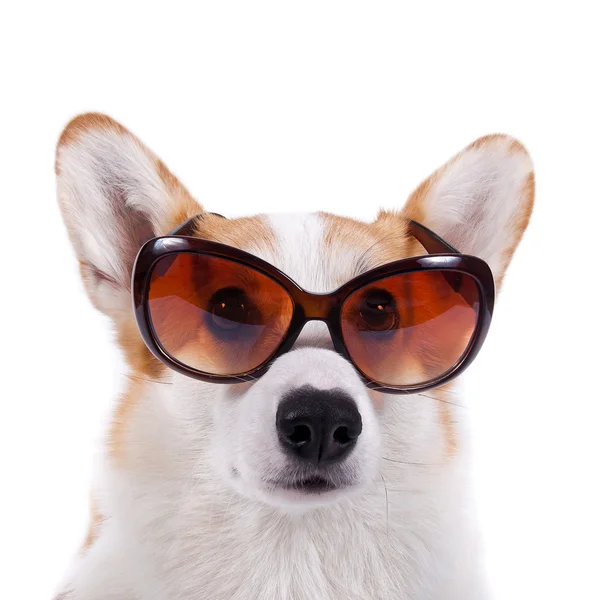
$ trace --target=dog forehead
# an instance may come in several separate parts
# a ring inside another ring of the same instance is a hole
[[[195,234],[200,237],[224,243],[244,250],[265,260],[278,268],[306,290],[316,293],[331,292],[358,275],[377,266],[412,254],[404,221],[396,217],[379,218],[372,224],[323,212],[315,213],[282,213],[227,219],[208,213],[197,222]]]
[[[341,236],[332,235],[332,223],[328,215],[321,213],[293,213],[291,214],[272,214],[267,216],[268,222],[273,231],[275,242],[271,262],[305,289],[317,293],[326,293],[334,290],[357,275],[360,271],[357,267],[360,257],[368,246],[369,239],[364,239],[362,244],[353,243]]]

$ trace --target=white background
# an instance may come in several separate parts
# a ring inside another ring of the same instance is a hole
[[[370,219],[380,207],[398,207],[420,180],[478,135],[506,131],[526,143],[536,166],[537,198],[532,223],[510,269],[486,346],[467,377],[477,435],[478,491],[487,542],[490,576],[500,599],[600,598],[599,390],[598,183],[600,118],[598,19],[583,3],[456,4],[365,2],[190,3],[186,6],[96,2],[3,3],[0,14],[1,379],[0,444],[0,599],[47,599],[85,532],[91,459],[122,370],[105,321],[88,304],[56,205],[53,166],[54,147],[62,126],[79,111],[100,110],[121,121],[157,152],[207,208],[227,215],[286,210],[326,210]]]

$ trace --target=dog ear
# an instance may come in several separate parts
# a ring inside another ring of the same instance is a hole
[[[491,135],[477,140],[458,154],[420,185],[410,197],[403,210],[403,215],[427,226],[463,253],[475,255],[487,261],[499,287],[516,247],[521,239],[528,224],[533,207],[534,193],[534,175],[531,161],[526,149],[517,141],[505,135]]]
[[[156,156],[125,128],[107,116],[100,114],[85,114],[77,117],[67,125],[58,142],[56,158],[57,188],[61,211],[80,264],[81,271],[87,292],[96,307],[113,317],[125,310],[130,311],[131,301],[129,296],[133,264],[140,246],[150,238],[167,233],[188,218],[202,212],[202,208]]]

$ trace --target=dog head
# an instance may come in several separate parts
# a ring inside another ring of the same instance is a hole
[[[111,318],[134,381],[153,381],[162,383],[160,401],[170,405],[170,414],[189,432],[186,451],[202,453],[213,475],[245,495],[282,507],[315,506],[358,493],[378,478],[383,448],[406,464],[438,463],[461,446],[447,399],[451,385],[425,395],[390,397],[367,388],[352,365],[334,350],[327,328],[320,322],[307,323],[293,349],[276,359],[265,374],[258,380],[229,385],[200,382],[168,369],[149,352],[135,326],[131,298],[131,274],[137,252],[146,240],[167,233],[185,220],[205,211],[171,172],[134,135],[106,116],[88,113],[70,122],[59,141],[56,165],[60,206],[78,259],[86,290],[94,305]],[[528,222],[533,202],[533,174],[530,160],[522,145],[509,137],[498,135],[478,139],[417,187],[402,211],[381,212],[372,224],[326,214],[261,215],[228,220],[208,213],[197,223],[194,235],[243,249],[275,265],[305,289],[317,293],[330,292],[362,272],[391,261],[424,253],[418,242],[408,235],[409,218],[424,224],[466,254],[477,255],[489,263],[498,287]],[[132,406],[145,402],[145,391],[136,383],[118,410],[111,436],[115,457],[126,452],[128,415]],[[304,427],[292,426],[299,414]]]

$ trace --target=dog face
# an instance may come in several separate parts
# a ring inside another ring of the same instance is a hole
[[[150,354],[136,329],[131,307],[131,274],[136,253],[147,239],[167,233],[185,220],[204,211],[174,176],[137,138],[105,115],[82,115],[69,124],[58,143],[57,166],[59,203],[78,258],[85,287],[94,305],[113,319],[119,343],[130,367],[132,385],[117,409],[110,440],[114,461],[124,460],[128,450],[131,407],[152,401],[140,381],[156,381],[163,385],[159,401],[168,404],[171,417],[190,435],[181,436],[182,453],[201,456],[213,476],[246,496],[287,510],[306,509],[360,494],[380,476],[381,458],[392,455],[405,464],[435,464],[457,452],[461,442],[446,397],[453,392],[450,385],[424,395],[392,397],[367,389],[351,363],[334,351],[326,326],[316,321],[306,325],[292,350],[276,359],[260,380],[230,385],[203,383],[171,371]],[[474,142],[417,188],[401,212],[382,212],[372,224],[326,214],[263,215],[229,220],[208,213],[198,223],[195,235],[243,249],[273,264],[308,291],[328,293],[363,272],[387,262],[425,253],[407,231],[408,218],[425,224],[464,253],[479,256],[489,263],[498,287],[529,220],[533,202],[533,173],[528,155],[519,143],[505,136],[491,136]]]

